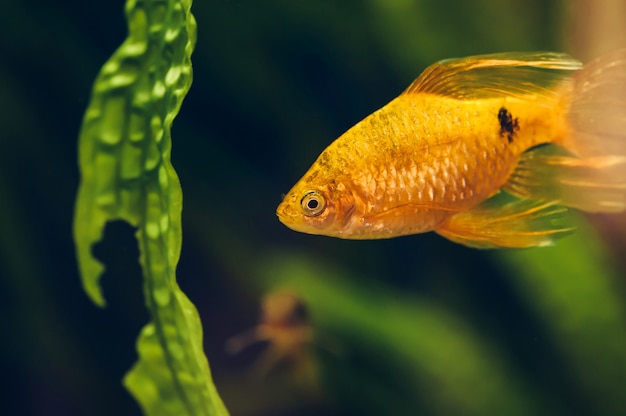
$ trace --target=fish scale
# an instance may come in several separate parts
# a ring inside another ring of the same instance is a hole
[[[370,184],[355,183],[364,198],[376,198],[382,194],[390,194],[396,196],[391,200],[384,198],[377,198],[389,205],[379,207],[385,211],[393,208],[394,204],[410,203],[433,204],[446,209],[460,209],[449,204],[464,201],[471,205],[478,199],[487,197],[501,187],[510,173],[514,152],[507,150],[507,143],[498,134],[499,125],[495,113],[490,126],[487,122],[485,128],[479,132],[468,131],[464,127],[469,119],[476,114],[475,104],[466,109],[457,102],[450,102],[447,109],[439,104],[440,110],[435,115],[441,118],[444,111],[453,122],[436,122],[436,129],[426,124],[410,123],[432,106],[431,100],[441,101],[440,97],[419,97],[403,96],[396,102],[392,102],[370,118],[363,121],[363,125],[341,137],[338,141],[355,142],[361,130],[374,131],[380,123],[387,123],[392,119],[396,121],[394,135],[382,134],[367,140],[369,151],[379,149],[379,155],[391,157],[393,161],[380,157],[365,163],[360,159],[361,169],[376,172],[372,175],[378,178],[375,188]],[[394,152],[387,151],[392,140]],[[405,104],[407,100],[413,101],[410,106]],[[386,132],[388,128],[382,126],[381,131]],[[437,138],[429,142],[428,137]],[[532,140],[527,146],[533,145]],[[474,149],[469,153],[468,148]],[[480,154],[486,155],[481,159]]]

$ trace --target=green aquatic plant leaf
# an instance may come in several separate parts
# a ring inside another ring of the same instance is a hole
[[[182,192],[177,175],[170,161],[171,143],[170,127],[191,84],[192,78],[191,56],[196,38],[196,22],[190,10],[192,0],[128,0],[126,6],[129,33],[127,39],[103,67],[95,82],[91,100],[85,114],[79,141],[79,161],[82,177],[76,204],[74,234],[80,271],[85,290],[94,302],[101,306],[105,304],[98,281],[104,267],[91,255],[91,246],[101,239],[104,227],[108,221],[122,219],[136,227],[143,273],[145,300],[153,321],[143,328],[137,343],[140,360],[126,376],[124,382],[148,415],[227,415],[226,411],[212,381],[209,366],[202,347],[202,326],[195,307],[176,284],[175,271],[182,244],[181,222]]]
[[[579,219],[577,235],[563,240],[553,247],[514,251],[504,251],[495,255],[500,264],[507,270],[512,282],[519,287],[520,294],[525,297],[529,308],[549,331],[550,336],[562,360],[568,363],[570,385],[577,385],[593,401],[596,414],[626,414],[626,402],[623,397],[623,384],[626,373],[626,317],[623,302],[623,276],[618,273],[609,252],[590,225]]]

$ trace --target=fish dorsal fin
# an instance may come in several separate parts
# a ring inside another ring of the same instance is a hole
[[[570,78],[574,71],[578,70],[583,66],[580,62],[563,53],[543,52],[511,52],[476,56],[457,59],[447,59],[429,66],[402,94],[427,93],[441,95],[459,99],[493,98],[507,96],[550,95],[555,93],[553,87],[566,79]]]

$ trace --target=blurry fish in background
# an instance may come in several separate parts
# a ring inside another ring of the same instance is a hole
[[[282,364],[286,365],[293,373],[294,378],[300,383],[312,386],[316,385],[317,373],[316,363],[312,355],[311,347],[314,337],[313,329],[310,325],[307,308],[303,301],[296,295],[289,291],[279,291],[268,294],[262,299],[260,321],[258,325],[231,338],[226,343],[226,351],[231,354],[237,354],[251,345],[261,342],[266,342],[267,346],[255,364],[255,375],[260,378],[266,377],[273,369]]]
[[[546,246],[575,229],[566,220],[567,206],[589,212],[620,212],[626,208],[626,48],[603,56],[584,66],[566,54],[546,52],[526,53],[514,52],[445,60],[430,66],[398,97],[351,128],[323,151],[316,161],[285,197],[276,211],[280,221],[293,230],[348,239],[378,239],[434,231],[453,241],[477,248]]]

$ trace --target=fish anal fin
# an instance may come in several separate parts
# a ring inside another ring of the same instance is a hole
[[[539,52],[514,52],[474,56],[465,58],[444,60],[430,66],[405,90],[404,94],[421,93],[428,93],[446,96],[458,99],[473,99],[503,97],[526,97],[530,95],[540,98],[556,99],[559,92],[552,87],[570,78],[573,73],[581,68],[580,62],[563,53]]]
[[[566,217],[567,209],[551,201],[540,201],[517,198],[505,192],[501,192],[469,211],[454,214],[441,224],[435,231],[439,234],[452,241],[476,248],[522,248],[553,245],[556,239],[572,233],[575,228],[567,224]]]
[[[582,159],[568,154],[561,148],[555,145],[546,145],[529,150],[522,155],[516,168],[503,189],[521,197],[557,201],[561,204],[589,212],[619,212],[626,209],[626,157],[617,155],[597,156]]]

